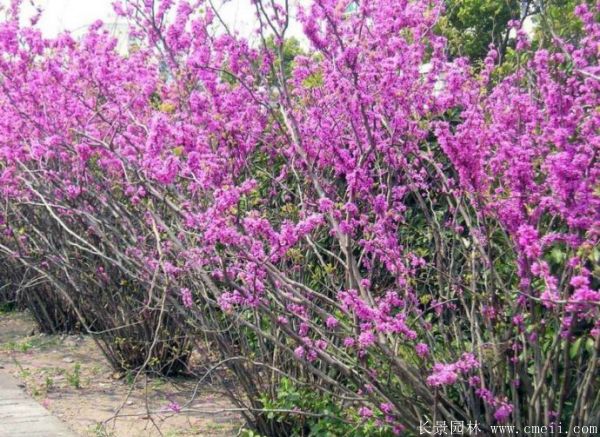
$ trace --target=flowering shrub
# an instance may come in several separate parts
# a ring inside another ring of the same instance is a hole
[[[421,420],[477,420],[484,426],[510,420],[518,425],[551,422],[591,423],[599,420],[598,354],[600,347],[598,275],[599,73],[597,60],[600,29],[593,12],[583,5],[577,8],[586,36],[575,44],[556,39],[554,49],[531,52],[526,34],[517,30],[517,55],[523,66],[499,81],[493,76],[497,51],[492,47],[480,71],[463,58],[448,60],[445,40],[433,31],[444,7],[439,1],[361,1],[353,14],[346,11],[350,1],[318,0],[298,14],[312,50],[295,57],[291,74],[283,59],[289,16],[286,3],[254,1],[262,44],[257,46],[232,34],[212,31],[218,16],[204,2],[130,1],[116,4],[116,11],[130,21],[136,43],[123,55],[99,22],[78,42],[66,34],[47,40],[36,29],[18,26],[18,0],[0,28],[0,165],[3,253],[44,275],[74,307],[85,326],[120,327],[125,318],[105,316],[124,312],[146,327],[135,368],[186,355],[189,341],[206,337],[238,379],[232,394],[258,432],[286,436],[295,430],[347,426],[358,434],[414,432]],[[294,409],[275,389],[279,384],[302,399]],[[322,401],[305,402],[317,389]],[[122,343],[111,337],[105,347]],[[155,355],[159,343],[167,353]]]

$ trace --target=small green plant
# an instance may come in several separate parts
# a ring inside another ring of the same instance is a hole
[[[284,377],[279,384],[277,395],[274,399],[267,395],[263,396],[261,400],[264,406],[266,419],[285,424],[291,436],[307,435],[304,433],[308,430],[310,436],[317,437],[342,436],[351,437],[364,437],[368,436],[391,437],[392,433],[391,429],[377,424],[376,417],[369,419],[359,419],[357,411],[351,408],[344,409],[329,396],[306,387],[297,386],[293,381]],[[243,430],[241,435],[247,437],[260,437],[252,430]],[[304,416],[300,414],[289,414],[295,410],[310,413],[315,416]],[[360,423],[357,427],[356,423]]]
[[[130,386],[133,385],[133,384],[135,380],[135,373],[131,370],[127,370],[125,376],[125,378],[126,384]]]
[[[26,352],[30,350],[33,346],[30,341],[25,341],[19,342],[12,341],[5,343],[2,345],[2,349],[7,350],[5,351],[20,352]]]
[[[94,425],[90,426],[90,433],[96,437],[113,437],[115,433],[106,430],[105,426],[101,423],[97,423]]]
[[[158,390],[162,388],[166,385],[166,381],[164,379],[160,378],[156,378],[151,381],[150,385],[153,390]]]
[[[45,385],[46,391],[50,391],[53,387],[54,385],[54,381],[52,377],[50,376],[46,376],[45,381]]]
[[[248,429],[241,430],[240,437],[263,437],[262,435],[252,430]]]
[[[72,372],[68,372],[67,375],[67,380],[70,386],[77,389],[81,388],[81,364],[79,363],[75,363],[74,367]]]
[[[4,302],[0,303],[0,315],[2,314],[6,314],[17,311],[16,310],[16,304],[13,302]]]

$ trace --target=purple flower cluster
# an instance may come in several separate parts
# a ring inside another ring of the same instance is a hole
[[[464,353],[456,363],[448,364],[438,363],[434,364],[433,371],[430,376],[427,377],[427,383],[432,386],[436,387],[446,385],[451,385],[457,382],[460,375],[466,374],[471,370],[479,367],[480,364],[472,353]]]

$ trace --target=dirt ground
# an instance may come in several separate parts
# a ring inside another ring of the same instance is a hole
[[[0,367],[22,381],[27,391],[47,409],[69,425],[71,429],[83,436],[108,437],[167,436],[232,436],[237,434],[242,422],[238,413],[234,411],[225,411],[235,408],[223,393],[222,388],[207,384],[198,387],[196,396],[192,396],[196,387],[195,381],[188,379],[147,379],[143,377],[133,386],[132,377],[116,373],[110,367],[91,339],[84,336],[64,336],[40,334],[35,332],[35,324],[27,313],[0,313]],[[193,398],[192,402],[180,413],[173,412],[175,403],[184,407]]]

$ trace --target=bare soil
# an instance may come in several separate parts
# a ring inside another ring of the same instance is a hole
[[[143,376],[133,385],[133,376],[116,373],[111,369],[91,338],[84,336],[68,335],[48,335],[35,333],[35,324],[26,312],[0,313],[0,367],[21,381],[28,392],[53,414],[68,424],[70,428],[82,436],[110,437],[165,436],[232,436],[237,434],[242,421],[234,406],[224,394],[222,387],[208,383],[196,387],[196,381],[191,378],[148,378]],[[175,403],[183,407],[181,412],[173,411]]]

